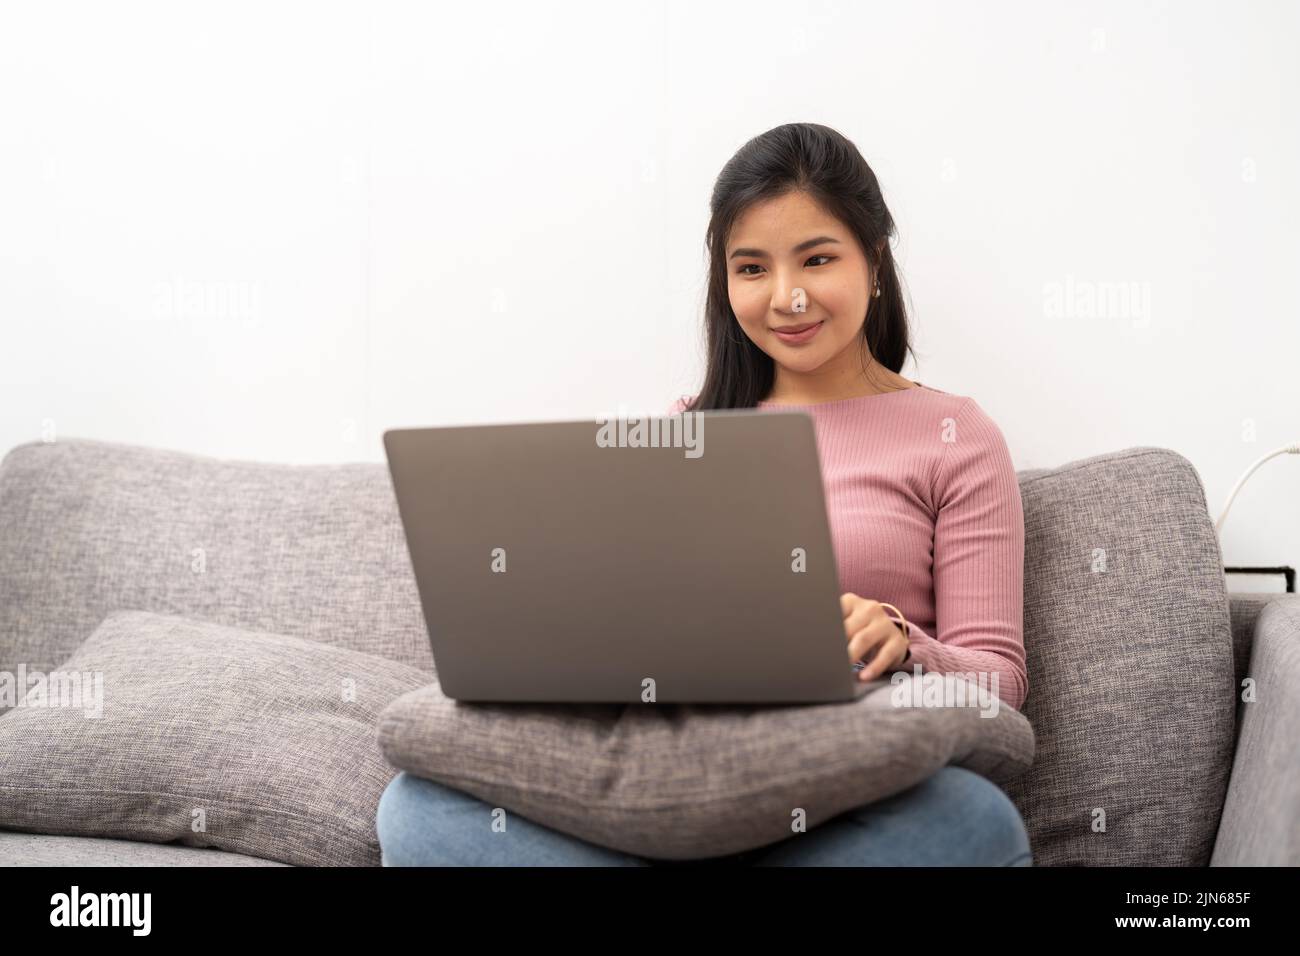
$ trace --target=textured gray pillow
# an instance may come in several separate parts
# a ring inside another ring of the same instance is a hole
[[[951,762],[1003,783],[1024,771],[1033,759],[1034,733],[1026,718],[1006,705],[982,711],[974,706],[896,707],[892,701],[894,686],[882,677],[878,687],[854,702],[814,705],[774,706],[615,704],[464,704],[446,697],[435,683],[397,698],[381,715],[378,739],[394,766],[458,789],[534,821],[594,843],[655,859],[693,859],[741,852],[790,837],[795,812],[802,807],[809,828],[850,809],[911,787]]]
[[[1026,529],[1024,628],[1030,688],[1024,711],[1036,730],[1039,747],[1033,772],[1006,788],[1025,818],[1037,865],[1203,866],[1209,863],[1232,762],[1236,694],[1231,627],[1222,559],[1200,477],[1189,461],[1171,450],[1141,447],[1019,474]]]
[[[379,849],[374,823],[380,794],[394,775],[374,741],[378,713],[395,698],[429,681],[426,672],[378,657],[306,640],[144,612],[113,612],[57,672],[102,675],[102,715],[94,716],[93,692],[80,699],[47,694],[44,705],[31,696],[0,719],[0,829],[208,846],[297,865],[379,865]]]

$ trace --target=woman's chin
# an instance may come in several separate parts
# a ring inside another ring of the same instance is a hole
[[[776,363],[788,372],[807,374],[814,372],[824,364],[826,358],[802,353],[797,355],[783,354],[783,350],[773,350],[770,355]]]

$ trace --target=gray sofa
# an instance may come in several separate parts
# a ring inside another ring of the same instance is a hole
[[[1133,448],[1019,475],[1026,522],[1025,635],[1031,688],[1023,712],[1033,726],[1038,751],[1029,770],[1005,788],[1026,817],[1037,865],[1300,865],[1300,598],[1294,595],[1229,595],[1201,481],[1190,463],[1169,449]],[[58,668],[114,611],[147,611],[284,635],[383,657],[437,679],[387,469],[381,464],[291,466],[226,460],[99,441],[74,439],[16,446],[0,463],[0,670]],[[157,865],[277,865],[274,861],[196,846],[18,831],[0,812],[0,864]],[[0,765],[0,792],[9,770]]]

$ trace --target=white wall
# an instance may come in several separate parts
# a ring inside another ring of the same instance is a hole
[[[4,4],[0,35],[0,450],[53,433],[284,462],[383,460],[380,433],[389,426],[584,417],[622,405],[656,411],[700,381],[706,207],[714,175],[744,140],[784,121],[822,121],[852,138],[878,173],[896,218],[922,364],[903,373],[948,391],[975,396],[1004,429],[1019,468],[1040,467],[1143,443],[1173,448],[1197,465],[1216,516],[1233,481],[1262,452],[1300,439],[1300,290],[1295,282],[1300,224],[1300,5],[1292,3],[1054,3],[674,2],[634,4]],[[1300,457],[1266,465],[1235,504],[1223,538],[1228,563],[1300,563]],[[1137,311],[1089,316],[1077,300],[1055,307],[1052,290],[1093,293],[1133,282]]]

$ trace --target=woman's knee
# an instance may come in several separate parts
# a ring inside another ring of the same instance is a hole
[[[1017,807],[1000,787],[981,775],[961,767],[947,765],[917,785],[878,802],[857,808],[849,814],[876,836],[883,834],[896,845],[899,857],[918,865],[986,866],[1027,866],[1032,860],[1027,832]]]
[[[931,797],[949,814],[959,822],[960,838],[954,841],[954,846],[962,849],[967,859],[954,865],[1028,866],[1033,861],[1027,830],[1018,808],[1003,789],[981,775],[962,767],[946,766],[927,781],[933,792]]]
[[[375,820],[384,866],[646,866],[648,861],[579,840],[493,806],[465,792],[403,772],[392,780],[381,796]]]
[[[466,813],[483,813],[484,805],[468,794],[402,771],[392,779],[381,795],[376,814],[376,829],[384,865],[392,866],[429,864],[440,862],[439,857],[449,856],[456,844],[454,836],[458,827],[463,829]]]

